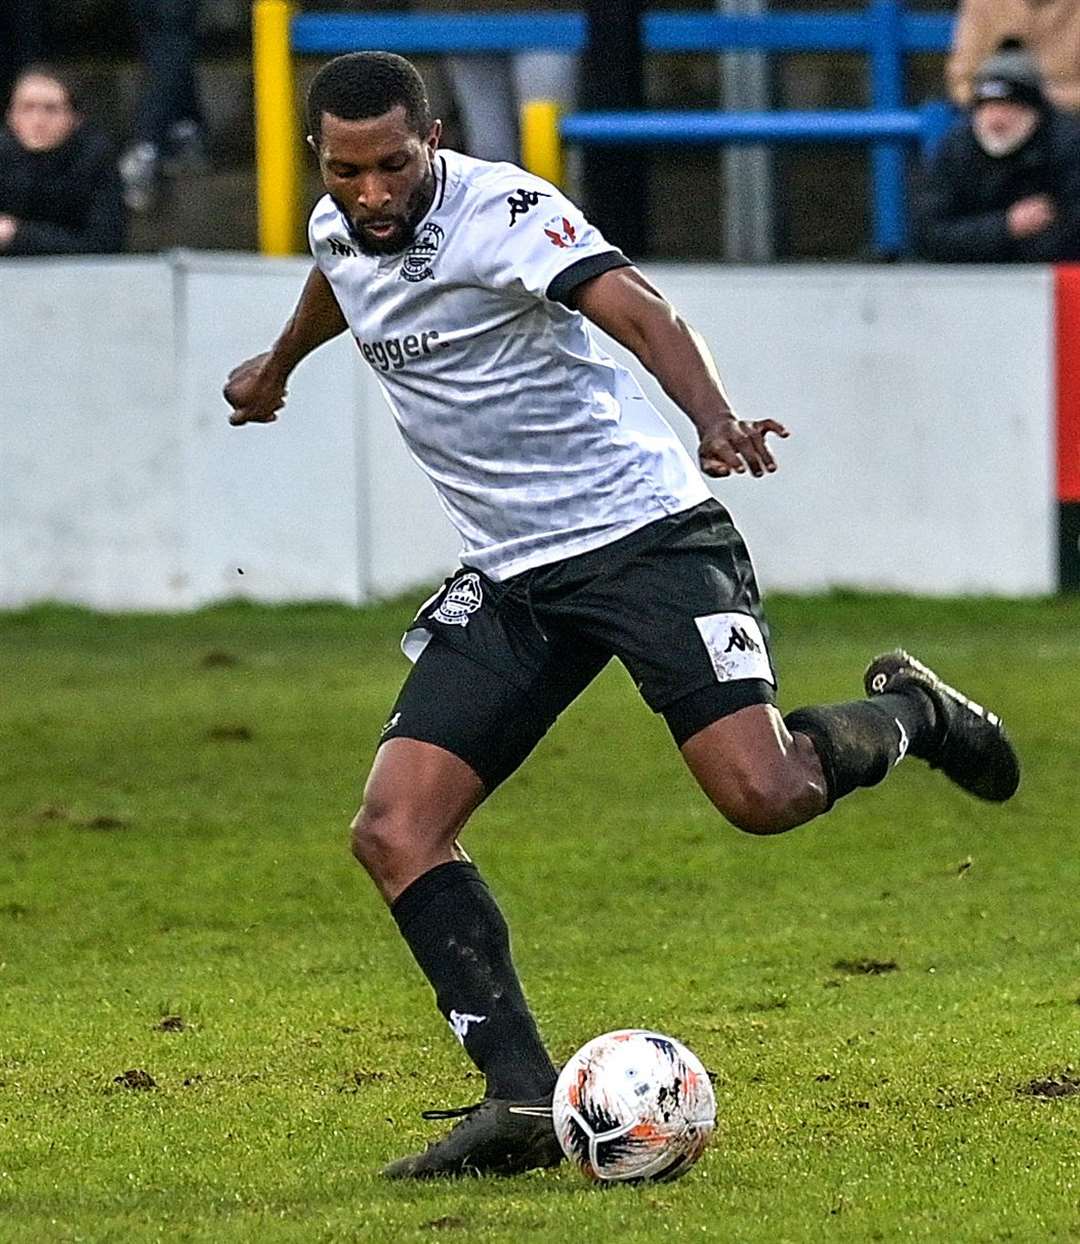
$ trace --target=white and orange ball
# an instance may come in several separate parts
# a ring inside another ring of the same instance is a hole
[[[592,1179],[603,1182],[668,1181],[681,1177],[697,1160],[710,1140],[715,1124],[715,1099],[708,1072],[692,1052],[675,1039],[649,1030],[627,1029],[600,1035],[579,1049],[564,1066],[555,1087],[553,1105],[554,1130],[567,1157]]]

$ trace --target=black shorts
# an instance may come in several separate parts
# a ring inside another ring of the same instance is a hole
[[[650,708],[663,715],[678,745],[712,722],[749,705],[774,703],[776,682],[753,568],[742,539],[723,506],[711,500],[681,513],[662,518],[602,548],[536,568],[498,583],[465,566],[422,607],[406,639],[422,650],[392,710],[381,741],[403,736],[436,744],[467,762],[491,791],[520,765],[558,717],[614,655],[625,665]]]

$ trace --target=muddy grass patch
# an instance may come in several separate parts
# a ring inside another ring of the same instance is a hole
[[[251,742],[254,738],[254,733],[251,728],[243,724],[224,724],[212,727],[206,731],[204,738],[210,742]]]
[[[882,960],[871,958],[858,958],[856,959],[839,959],[832,964],[833,969],[849,976],[865,975],[870,976],[878,976],[900,971],[900,965],[894,960]]]
[[[735,1013],[746,1014],[760,1014],[789,1009],[790,1001],[787,995],[779,995],[769,998],[737,1005],[732,1008]]]
[[[1048,1100],[1073,1096],[1080,1094],[1080,1078],[1068,1073],[1063,1073],[1059,1076],[1033,1080],[1017,1089],[1018,1095],[1044,1100]]]
[[[130,1069],[119,1075],[114,1077],[111,1088],[107,1091],[127,1090],[134,1091],[148,1091],[157,1087],[156,1082],[149,1072],[142,1069]]]
[[[77,828],[99,831],[110,831],[129,827],[131,823],[123,818],[108,814],[100,814],[80,820],[75,823]]]
[[[229,668],[238,666],[242,662],[238,656],[230,652],[219,649],[214,649],[203,654],[198,661],[198,667],[205,670]]]

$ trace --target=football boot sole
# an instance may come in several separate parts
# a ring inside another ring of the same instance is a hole
[[[536,1101],[519,1102],[490,1098],[463,1110],[425,1112],[424,1117],[430,1119],[465,1116],[446,1136],[432,1143],[422,1152],[404,1157],[383,1168],[382,1175],[389,1179],[415,1179],[448,1178],[491,1175],[510,1176],[531,1170],[558,1166],[564,1156],[553,1128],[550,1097]]]

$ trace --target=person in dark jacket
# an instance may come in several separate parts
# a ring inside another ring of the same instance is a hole
[[[121,184],[113,151],[105,136],[84,118],[72,87],[59,72],[45,66],[31,66],[20,73],[14,85],[4,127],[0,129],[0,255],[19,256],[118,252],[124,248],[126,223]]]
[[[926,171],[916,204],[915,221],[916,250],[922,258],[940,262],[1060,262],[1080,259],[1080,120],[1054,109],[1047,100],[1035,62],[1016,41],[1009,40],[983,64],[975,78],[968,115],[947,136]]]

